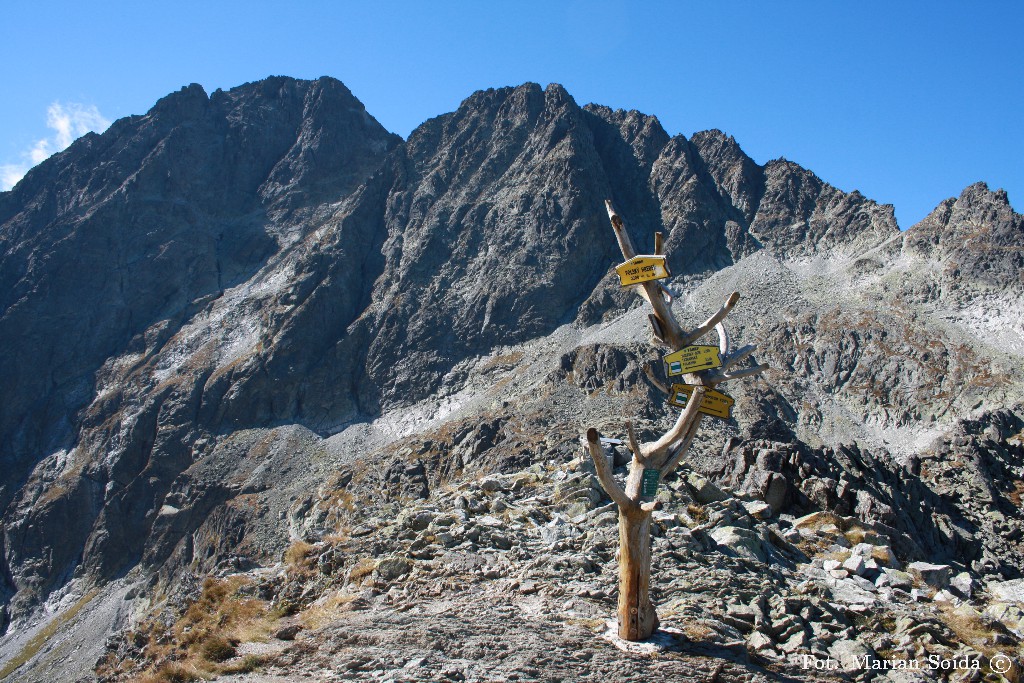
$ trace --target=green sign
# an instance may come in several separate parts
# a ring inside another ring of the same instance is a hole
[[[660,476],[660,471],[656,469],[645,468],[642,473],[641,488],[641,495],[644,497],[652,497],[656,495]]]

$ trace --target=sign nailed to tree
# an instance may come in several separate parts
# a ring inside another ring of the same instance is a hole
[[[620,278],[622,287],[638,284],[647,281],[667,278],[671,275],[668,269],[665,256],[657,255],[644,255],[635,257],[617,266],[616,271]]]
[[[733,398],[721,392],[708,389],[698,409],[699,413],[728,420],[731,416],[731,409],[735,402]],[[694,390],[695,386],[684,384],[672,384],[669,404],[681,408],[685,408]]]
[[[660,470],[651,468],[643,469],[642,477],[641,492],[641,496],[646,497],[652,497],[656,495],[660,477]]]
[[[674,376],[721,367],[722,363],[718,345],[692,345],[667,355],[663,359],[666,364],[668,377]]]

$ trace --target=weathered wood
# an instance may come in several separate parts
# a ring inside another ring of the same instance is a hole
[[[662,332],[661,339],[674,350],[678,350],[684,346],[683,342],[685,335],[660,293],[660,285],[655,281],[648,281],[639,285],[644,291],[643,295],[650,304],[661,326]],[[635,250],[621,218],[615,210],[610,200],[605,200],[606,208],[623,257],[628,260],[636,256]]]
[[[655,375],[651,364],[649,364],[644,366],[644,372],[653,385],[663,393],[667,395],[671,393],[669,387],[658,379]]]
[[[665,344],[663,329],[659,320],[654,314],[649,314],[649,320],[652,328],[652,332],[656,340]]]
[[[690,398],[671,429],[653,442],[639,444],[631,421],[626,421],[626,429],[633,456],[624,488],[616,482],[601,445],[598,431],[592,427],[587,433],[588,446],[600,483],[619,508],[619,561],[618,636],[633,641],[649,638],[660,623],[649,595],[651,572],[651,513],[662,506],[658,500],[641,500],[644,468],[658,469],[660,482],[678,467],[697,434],[703,417],[700,408],[708,388],[718,383],[759,373],[767,366],[725,372],[752,353],[755,347],[745,347],[736,352],[732,351],[731,340],[723,321],[738,301],[738,293],[731,294],[718,311],[694,330],[685,333],[671,311],[673,293],[658,281],[646,281],[637,285],[639,293],[648,301],[653,311],[649,317],[656,340],[677,352],[716,328],[723,367],[717,371],[702,371],[685,375],[685,381],[695,387]],[[637,255],[623,222],[610,201],[606,199],[606,208],[623,257],[628,261]],[[658,379],[649,364],[644,370],[652,384],[667,395],[671,389]],[[661,234],[655,233],[655,255],[662,255],[663,243]]]
[[[770,366],[766,364],[762,364],[754,367],[747,368],[726,374],[716,374],[708,377],[708,386],[716,386],[727,381],[757,375],[767,370]]]
[[[676,422],[671,429],[654,442],[644,444],[641,448],[648,460],[661,466],[666,458],[668,448],[682,440],[699,415],[699,409],[706,390],[703,386],[697,386],[685,409],[681,412]]]
[[[715,325],[715,329],[719,337],[719,350],[723,363],[730,353],[731,351],[731,340],[727,330],[721,321]]]
[[[731,353],[727,359],[723,359],[723,364],[719,372],[724,372],[729,368],[747,358],[757,349],[757,345],[747,345],[732,353]]]
[[[620,508],[619,521],[619,589],[617,614],[618,618],[618,636],[626,640],[635,641],[649,638],[658,627],[659,620],[649,596],[651,564],[651,513],[640,509],[625,513]]]
[[[643,456],[641,449],[638,443],[633,425],[631,421],[626,421],[627,432],[631,451],[636,458],[639,459],[642,465],[646,466],[646,460]]]
[[[737,302],[739,298],[738,292],[733,292],[726,300],[718,311],[690,333],[686,334],[682,341],[680,348],[690,345],[706,334],[723,320],[733,308]]]
[[[696,435],[704,415],[699,414],[697,418],[693,423],[681,442],[670,454],[666,461],[661,468],[661,478],[663,479],[673,472],[681,462]]]
[[[636,503],[630,499],[616,481],[608,464],[606,456],[599,440],[600,436],[596,428],[590,428],[587,433],[587,439],[589,452],[594,463],[599,482],[612,500],[619,506],[620,510],[636,507]]]

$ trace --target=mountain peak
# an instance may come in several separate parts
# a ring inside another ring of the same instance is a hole
[[[1020,274],[1024,268],[1024,216],[1014,211],[1004,189],[992,191],[985,182],[976,182],[966,187],[958,197],[945,199],[926,217],[907,231],[903,241],[907,250],[920,256],[945,262],[947,272],[953,273],[956,278],[1003,288],[1020,289],[1023,284]]]
[[[148,114],[159,115],[172,113],[183,118],[195,118],[204,110],[209,100],[206,91],[200,84],[192,83],[158,100],[150,110]]]

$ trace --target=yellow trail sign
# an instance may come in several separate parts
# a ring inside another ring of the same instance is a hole
[[[722,363],[718,346],[708,345],[692,345],[670,354],[666,355],[663,359],[666,364],[668,376],[674,376],[721,367]]]
[[[668,269],[665,256],[657,255],[644,255],[635,257],[617,266],[616,271],[620,278],[622,287],[638,284],[647,281],[667,278],[671,275]]]
[[[731,409],[735,402],[733,398],[721,392],[709,388],[705,394],[698,411],[707,415],[728,420],[731,416]],[[684,409],[693,392],[695,387],[691,385],[677,383],[672,385],[669,404]]]

